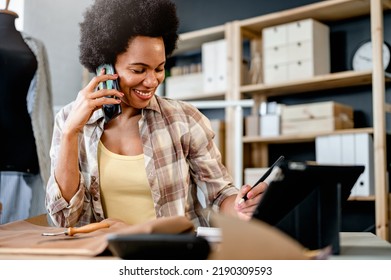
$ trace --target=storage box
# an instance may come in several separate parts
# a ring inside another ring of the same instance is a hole
[[[311,133],[315,133],[330,132],[341,129],[348,129],[354,127],[353,113],[353,107],[330,101],[326,102],[321,102],[305,104],[285,106],[282,109],[281,130],[281,134],[286,135],[290,134]]]
[[[223,92],[227,90],[227,72],[228,74],[227,63],[228,59],[227,52],[227,41],[224,39],[220,40],[207,42],[202,45],[202,58],[203,80],[203,91],[206,93],[214,93]]]
[[[263,174],[267,172],[268,168],[245,168],[244,171],[244,184],[248,184],[248,185],[252,186],[260,179]]]
[[[202,98],[203,94],[203,73],[193,73],[195,74],[190,74],[167,77],[165,80],[166,84],[166,97],[174,99]]]
[[[336,117],[341,118],[345,118],[353,121],[353,114],[354,112],[352,107],[347,105],[331,101],[326,101],[324,102],[319,102],[303,104],[285,106],[281,108],[282,114],[282,121],[293,120],[305,120]]]
[[[264,84],[276,83],[308,78],[318,75],[326,74],[330,73],[330,63],[329,28],[328,26],[312,19],[306,19],[286,24],[264,28],[262,32],[263,41],[264,73]]]
[[[264,137],[268,137],[281,135],[280,134],[280,115],[278,114],[266,114],[260,116],[260,135]]]
[[[245,136],[259,136],[260,134],[260,119],[258,115],[251,115],[246,117],[245,118]]]

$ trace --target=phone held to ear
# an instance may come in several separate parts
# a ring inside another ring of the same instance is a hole
[[[108,105],[103,105],[103,110],[106,124],[107,123],[122,113],[122,110],[120,104],[106,104]],[[115,89],[119,90],[118,81],[116,80],[107,80],[107,81],[99,83],[98,87],[100,90],[103,89]],[[114,68],[111,64],[104,64],[99,66],[96,70],[96,74],[99,76],[103,67],[105,70],[105,74],[113,74],[115,73]],[[107,96],[107,98],[114,98],[118,98],[114,96]]]

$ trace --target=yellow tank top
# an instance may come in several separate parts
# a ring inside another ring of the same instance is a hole
[[[100,187],[103,209],[106,217],[119,219],[127,223],[132,224],[141,223],[156,218],[152,197],[145,169],[143,154],[134,156],[126,156],[113,153],[106,148],[100,140],[98,148],[98,159],[100,179]]]

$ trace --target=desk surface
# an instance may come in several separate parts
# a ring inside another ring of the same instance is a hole
[[[340,235],[340,255],[334,255],[329,258],[335,260],[349,260],[378,259],[391,260],[391,243],[388,242],[380,238],[372,233],[364,232],[342,232]]]
[[[363,232],[343,232],[340,236],[340,246],[341,250],[340,255],[335,255],[329,257],[332,260],[391,260],[391,243],[388,242],[371,233]],[[91,257],[75,256],[52,256],[46,255],[4,254],[0,254],[0,260],[7,260],[50,259],[91,259]],[[100,260],[109,259],[111,260],[119,258],[111,256],[101,256],[94,258]]]

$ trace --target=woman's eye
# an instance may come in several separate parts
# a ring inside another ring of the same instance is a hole
[[[137,74],[141,74],[145,71],[142,69],[132,69],[132,73],[133,72]]]

